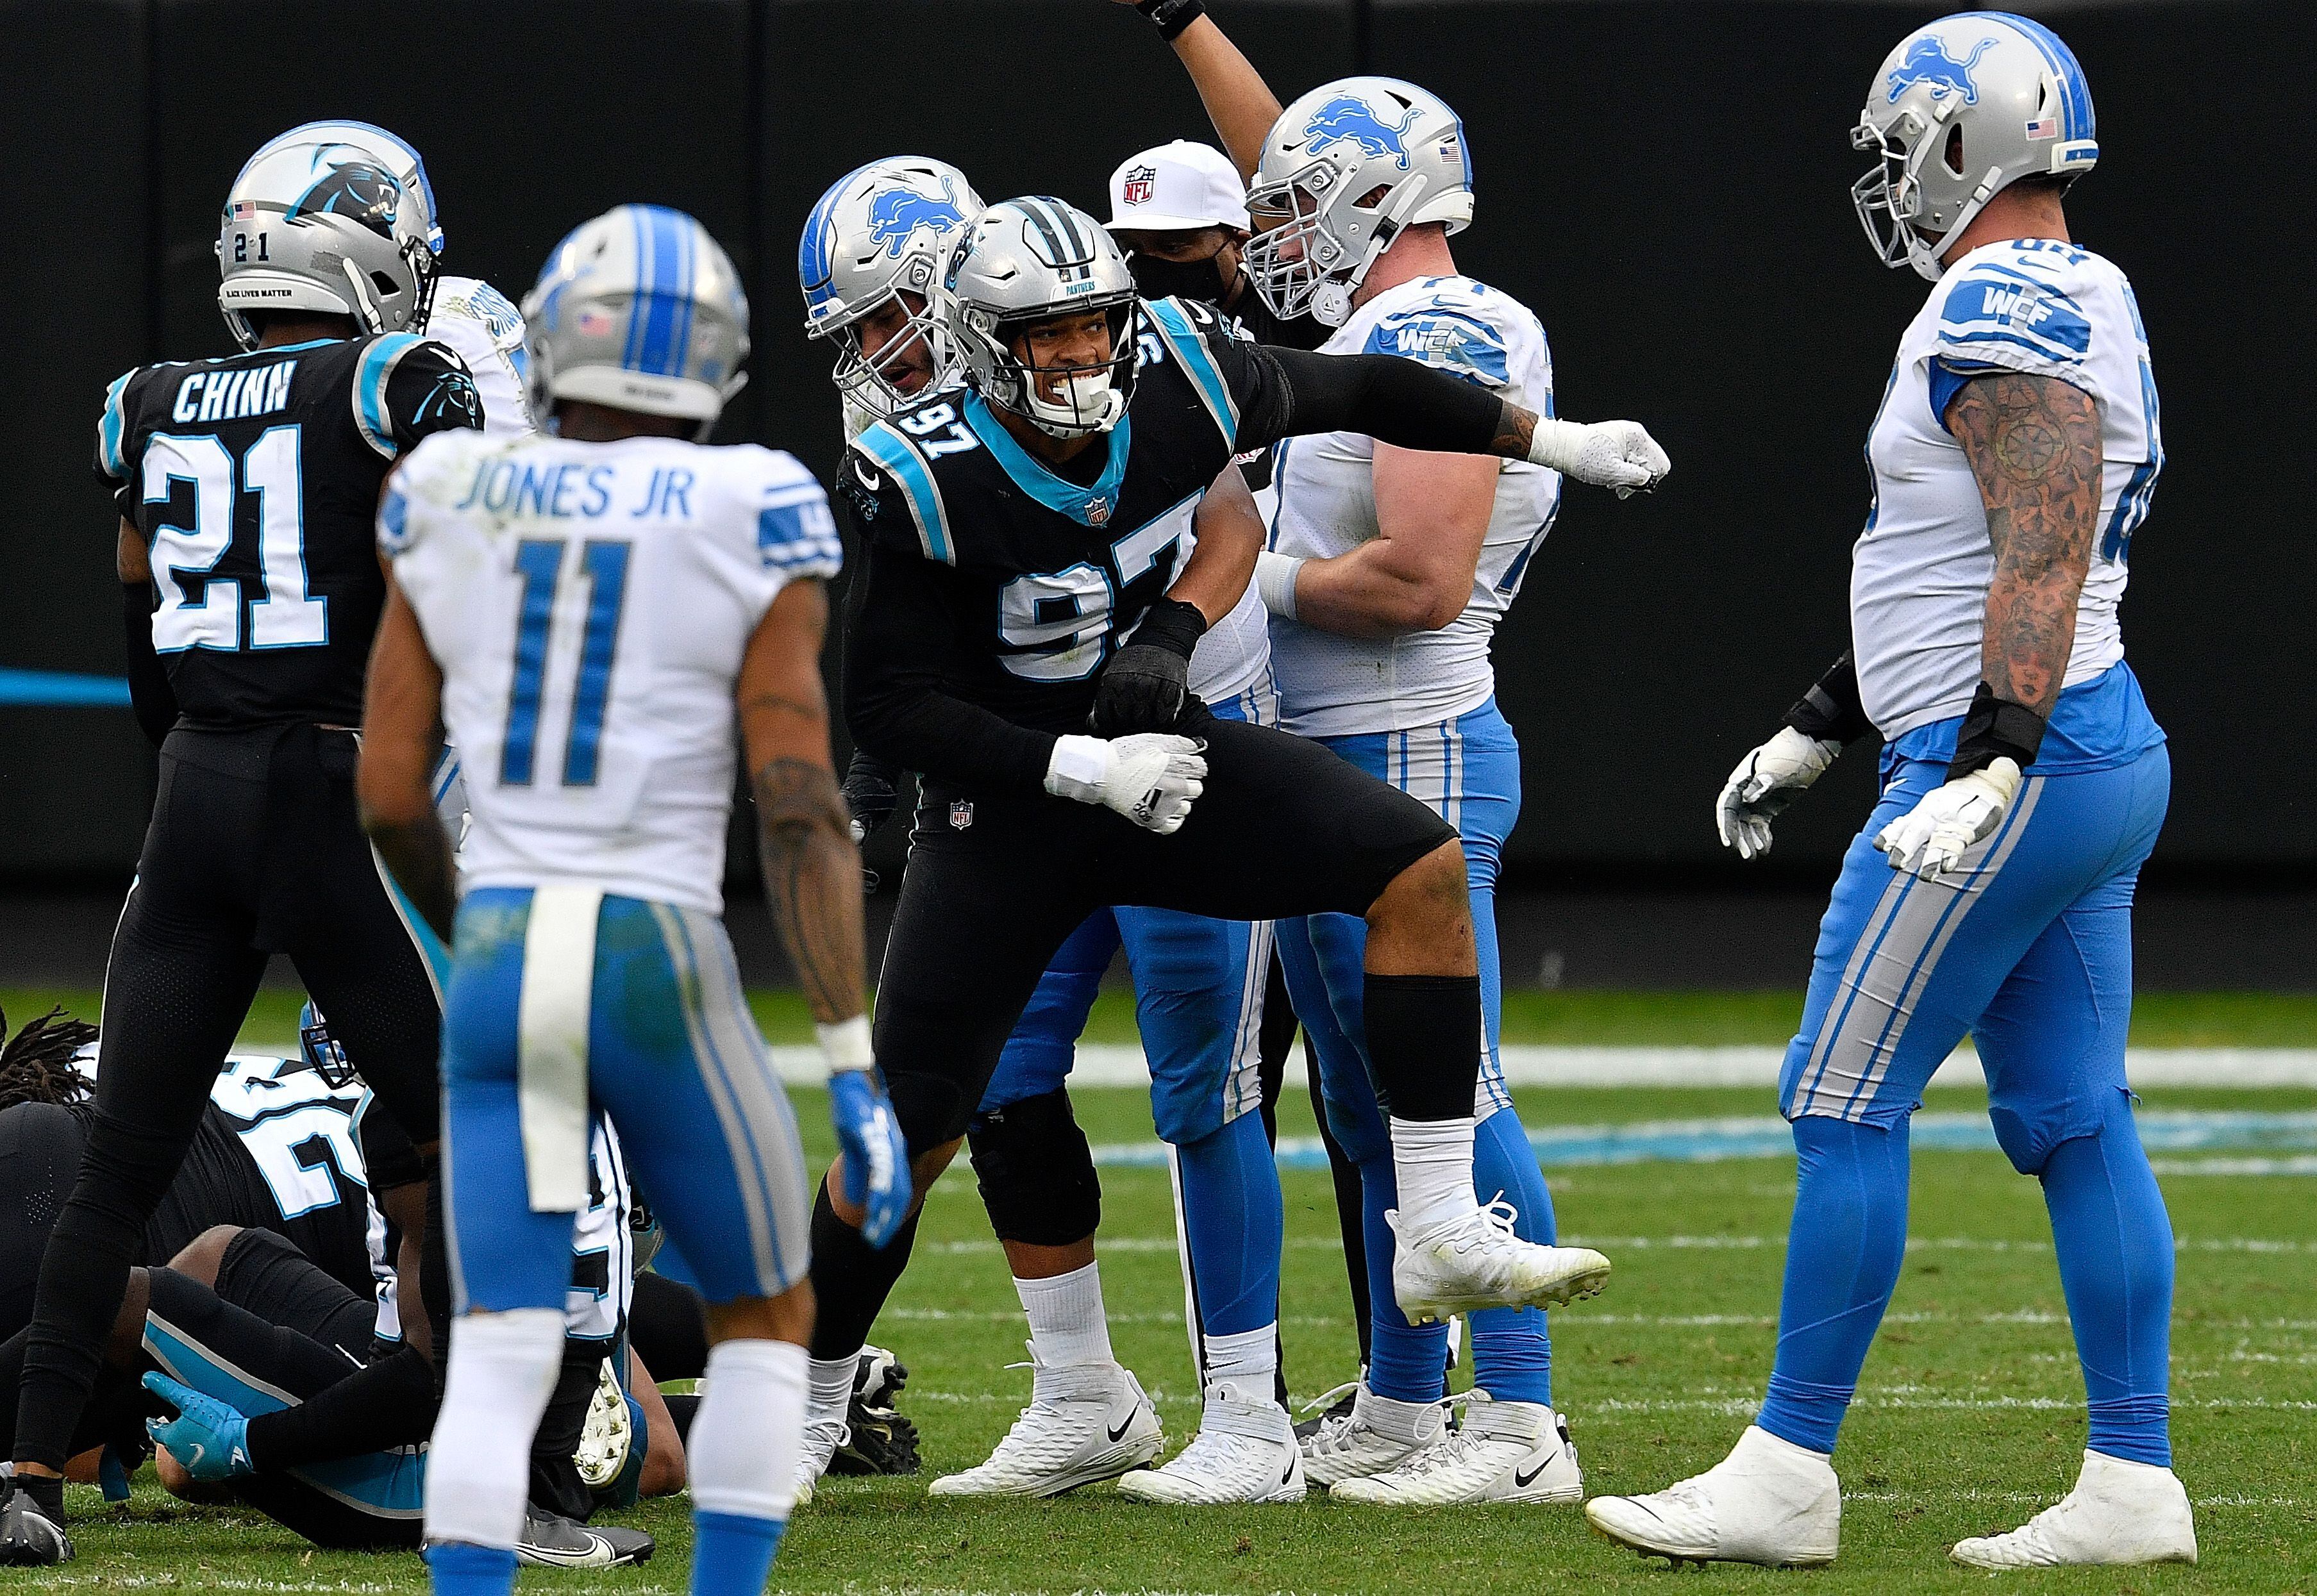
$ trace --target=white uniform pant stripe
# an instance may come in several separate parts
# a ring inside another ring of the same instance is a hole
[[[573,884],[550,884],[533,888],[524,936],[518,1012],[517,1069],[519,1120],[530,1207],[541,1213],[584,1210],[589,1201],[589,1042],[597,923],[604,896],[600,888]]]

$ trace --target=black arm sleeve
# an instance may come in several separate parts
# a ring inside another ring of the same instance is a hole
[[[178,719],[179,707],[168,677],[157,655],[152,636],[154,594],[149,582],[122,583],[124,629],[128,657],[128,679],[132,709],[145,736],[157,749]]]
[[[1846,745],[1874,730],[1863,707],[1853,654],[1847,650],[1784,718],[1784,724],[1812,738]]]
[[[862,577],[868,585],[848,638],[845,674],[846,717],[855,743],[872,755],[931,776],[984,784],[999,790],[1041,791],[1055,740],[1052,735],[1024,727],[943,691],[946,651],[954,628],[935,567],[920,557],[872,539]]]
[[[1390,355],[1331,355],[1264,345],[1244,345],[1247,382],[1235,447],[1241,451],[1268,446],[1284,437],[1341,431],[1364,434],[1409,450],[1472,454],[1491,454],[1507,406],[1497,396],[1446,373]]]
[[[247,1438],[250,1456],[268,1471],[425,1442],[432,1430],[436,1413],[432,1366],[415,1348],[406,1347],[356,1371],[297,1405],[249,1418]]]

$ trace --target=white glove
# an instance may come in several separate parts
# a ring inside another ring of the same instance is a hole
[[[1964,852],[1995,830],[2017,792],[2023,776],[2019,765],[2010,758],[1999,757],[1983,770],[1946,782],[1925,795],[1912,809],[1891,822],[1875,836],[1874,846],[1887,854],[1892,869],[1910,871],[1925,880],[1934,880],[1955,868]]]
[[[1734,768],[1721,792],[1716,807],[1716,826],[1722,845],[1737,849],[1742,860],[1749,860],[1767,852],[1771,846],[1771,820],[1824,773],[1842,751],[1838,742],[1811,738],[1792,727],[1783,727],[1771,738],[1750,752]]]
[[[1141,827],[1165,835],[1179,830],[1202,791],[1206,767],[1199,741],[1170,734],[1145,733],[1108,739],[1082,736],[1058,736],[1043,786],[1050,794],[1109,807]]]
[[[1588,485],[1614,488],[1620,498],[1653,488],[1670,472],[1670,459],[1641,424],[1626,421],[1585,424],[1539,417],[1527,457],[1530,462],[1552,468]]]

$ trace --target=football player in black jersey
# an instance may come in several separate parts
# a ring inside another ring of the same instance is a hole
[[[881,981],[876,1044],[924,1190],[952,1157],[1009,1030],[1053,950],[1097,905],[1140,903],[1233,920],[1340,911],[1369,921],[1366,1027],[1392,1121],[1400,1185],[1399,1291],[1409,1312],[1432,1318],[1472,1306],[1559,1301],[1598,1288],[1609,1266],[1597,1253],[1519,1243],[1481,1211],[1471,1184],[1473,1086],[1481,1008],[1463,860],[1454,831],[1421,804],[1298,738],[1212,717],[1184,688],[1196,638],[1244,593],[1257,539],[1194,525],[1207,491],[1244,493],[1231,458],[1288,435],[1347,429],[1410,448],[1527,458],[1624,492],[1653,486],[1668,468],[1639,425],[1558,424],[1406,361],[1312,354],[1239,342],[1209,308],[1179,299],[1141,302],[1118,248],[1093,220],[1058,201],[1031,198],[991,207],[951,258],[943,310],[969,375],[861,433],[839,479],[868,528],[867,588],[847,655],[847,712],[858,744],[926,778],[910,860]],[[867,1246],[825,1183],[813,1222],[818,1360],[855,1351],[905,1260]]]
[[[425,954],[383,880],[355,818],[353,786],[367,654],[385,594],[371,529],[381,481],[399,454],[433,431],[480,424],[474,381],[452,352],[418,338],[434,266],[428,238],[398,178],[319,136],[273,142],[235,180],[220,218],[220,308],[244,353],[133,370],[108,389],[98,431],[96,468],[121,511],[117,564],[130,602],[132,653],[158,659],[131,669],[148,703],[164,682],[178,712],[162,751],[159,796],[108,967],[103,1065],[86,1152],[42,1264],[14,1445],[15,1488],[0,1511],[0,1563],[53,1564],[71,1555],[58,1523],[65,1452],[141,1231],[186,1155],[213,1079],[273,951],[288,953],[384,1104],[424,1152],[435,1143],[439,1001]],[[430,1265],[425,1288],[447,1305],[448,1278]]]

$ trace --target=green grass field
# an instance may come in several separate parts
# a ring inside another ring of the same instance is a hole
[[[1844,1553],[1834,1569],[1811,1574],[1725,1568],[1676,1575],[1591,1536],[1575,1508],[1393,1512],[1328,1504],[1201,1511],[1129,1505],[1102,1487],[1039,1505],[935,1504],[917,1479],[833,1482],[792,1524],[774,1587],[804,1592],[1444,1592],[1753,1590],[1898,1592],[1984,1591],[1989,1578],[1949,1566],[1945,1548],[1959,1537],[2009,1528],[2071,1484],[2083,1439],[2080,1384],[2038,1192],[1992,1154],[1931,1151],[1915,1158],[1913,1251],[1837,1459],[1847,1491]],[[1652,1490],[1715,1461],[1750,1414],[1769,1365],[1794,1165],[1791,1157],[1553,1169],[1551,1181],[1564,1232],[1607,1250],[1618,1271],[1604,1296],[1554,1315],[1557,1387],[1594,1492]],[[2013,1576],[2009,1588],[2061,1592],[2317,1592],[2317,1204],[2309,1175],[2193,1175],[2194,1160],[2159,1159],[2181,1249],[2173,1354],[2178,1467],[2197,1503],[2202,1566]],[[935,1188],[914,1263],[878,1333],[912,1369],[902,1405],[920,1424],[928,1476],[978,1462],[1028,1397],[1019,1310],[970,1181],[959,1173]],[[254,1516],[176,1505],[150,1487],[148,1472],[129,1510],[109,1513],[92,1489],[74,1493],[80,1559],[65,1569],[0,1575],[0,1588],[389,1592],[425,1588],[417,1559],[323,1554]],[[1164,1172],[1105,1168],[1105,1279],[1117,1349],[1157,1396],[1172,1447],[1189,1436],[1196,1413]],[[1510,1007],[1508,1040],[1775,1043],[1793,1019],[1791,997],[1525,994]],[[1291,1383],[1305,1397],[1353,1377],[1355,1354],[1326,1176],[1289,1170],[1283,1322]],[[2208,1045],[2307,1044],[2317,1012],[2309,999],[2144,999],[2135,1040]],[[1749,1090],[1524,1091],[1517,1107],[1532,1127],[1768,1113],[1767,1094]],[[616,1575],[526,1573],[527,1591],[684,1591],[685,1517],[675,1501],[631,1516],[661,1538],[660,1560]],[[1138,1092],[1083,1092],[1079,1114],[1096,1144],[1148,1140],[1149,1110]],[[2148,1092],[2150,1109],[2317,1110],[2317,1091]],[[830,1148],[820,1100],[800,1092],[797,1108],[817,1159]],[[295,1022],[293,1004],[254,1016],[253,1038],[282,1040]],[[1310,1134],[1309,1105],[1290,1093],[1282,1134]],[[1976,1092],[1938,1092],[1929,1109],[1973,1110]],[[794,1030],[792,1005],[764,1005],[774,1034]],[[11,1019],[33,1012],[39,994],[8,993]],[[1116,1008],[1101,1023],[1123,1040]]]

